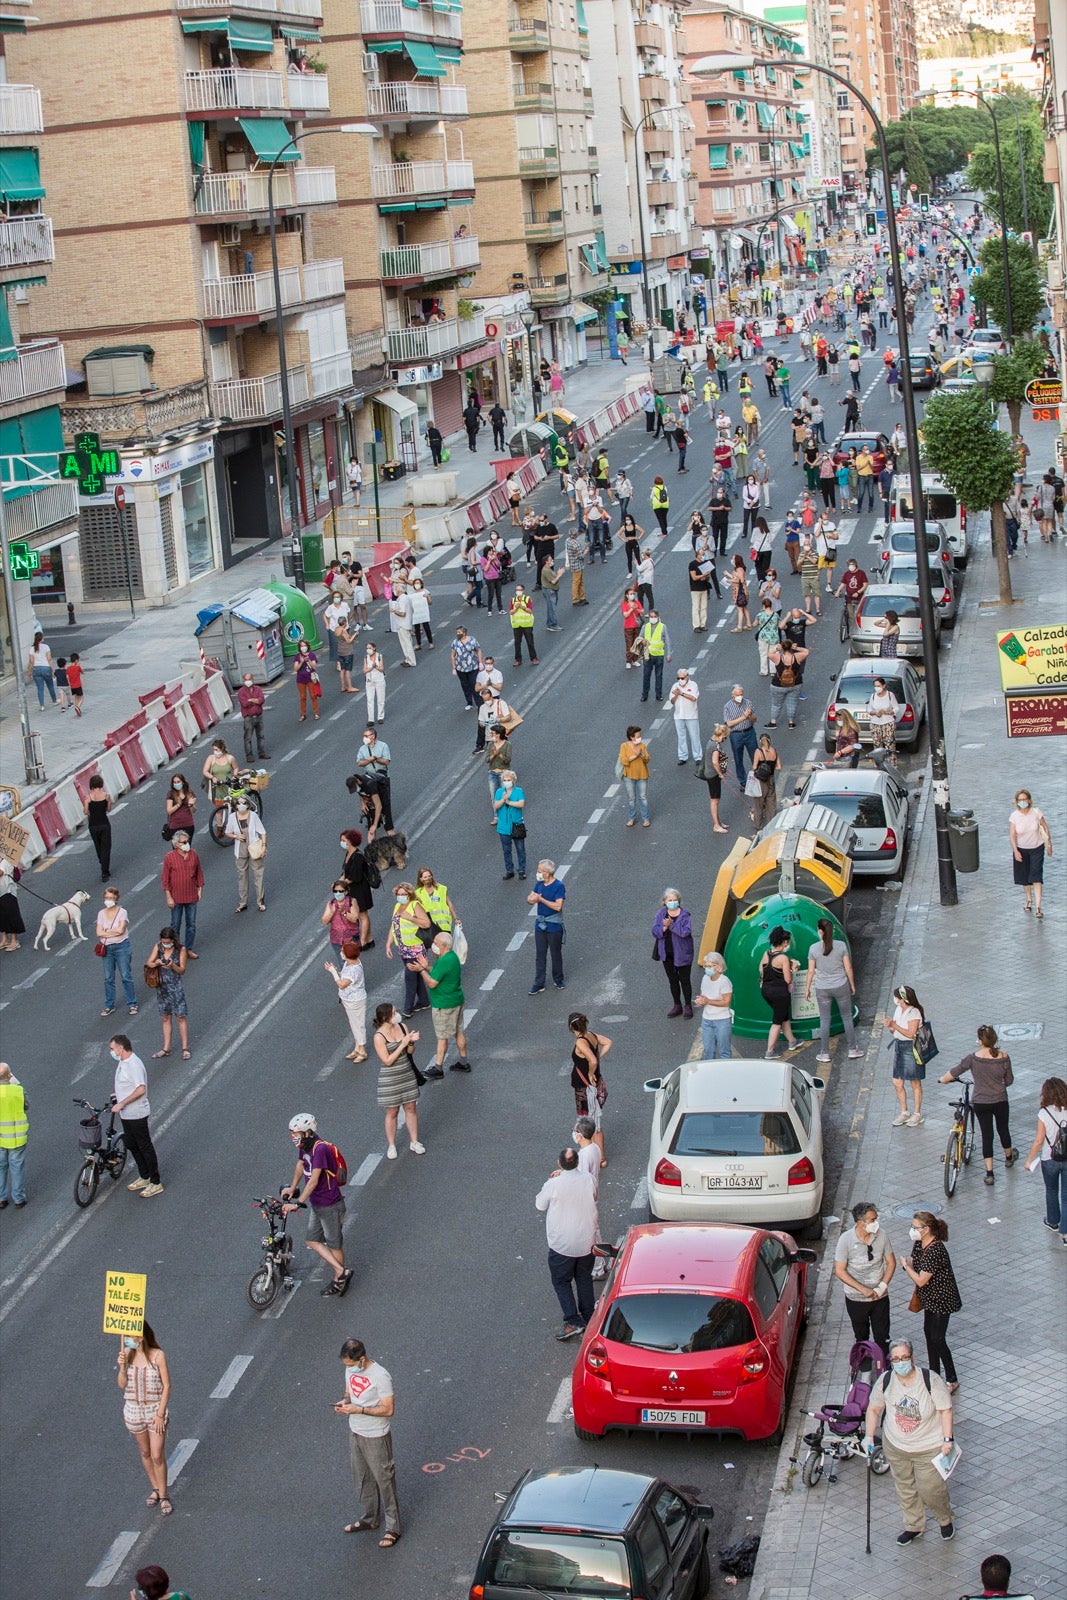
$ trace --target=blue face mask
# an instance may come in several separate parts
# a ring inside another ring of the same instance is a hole
[[[910,1371],[912,1367],[912,1362],[906,1358],[905,1360],[895,1361],[891,1364],[895,1373],[901,1376],[907,1375]]]

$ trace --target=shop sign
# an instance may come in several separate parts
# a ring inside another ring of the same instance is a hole
[[[440,362],[423,365],[409,366],[392,370],[393,382],[398,386],[415,386],[435,382],[441,378],[443,369]]]
[[[1013,693],[1004,696],[1008,738],[1067,735],[1067,689],[1049,692],[1037,694]]]
[[[214,456],[214,439],[212,435],[175,447],[161,455],[122,455],[117,476],[122,483],[136,483],[172,476],[190,467],[212,460]]]
[[[687,257],[683,254],[669,257],[666,261],[666,266],[668,270],[685,270],[687,263]]]
[[[1067,626],[1033,628],[1023,627],[997,633],[997,641],[1002,687],[1007,691],[1057,687],[1067,689]]]

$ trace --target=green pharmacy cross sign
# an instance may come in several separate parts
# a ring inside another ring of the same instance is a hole
[[[8,550],[11,575],[14,580],[27,579],[40,568],[40,554],[31,548],[26,541],[11,541]]]
[[[61,479],[77,479],[81,493],[90,497],[102,494],[106,489],[105,477],[119,475],[121,471],[119,452],[112,449],[101,449],[99,436],[93,432],[75,435],[74,450],[59,452],[59,470]]]

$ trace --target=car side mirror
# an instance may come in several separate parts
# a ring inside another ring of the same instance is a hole
[[[692,1508],[695,1514],[709,1521],[713,1520],[714,1516],[714,1511],[713,1506],[709,1503],[694,1503]]]
[[[824,1091],[826,1087],[825,1080],[819,1077],[811,1075],[803,1069],[800,1069],[803,1075],[811,1088],[818,1092]]]
[[[649,1093],[655,1093],[662,1087],[662,1078],[652,1078],[645,1081],[643,1085],[644,1092]]]
[[[507,1501],[508,1495],[508,1491],[500,1490],[495,1490],[493,1494],[493,1499],[496,1504],[503,1504]]]
[[[814,1250],[805,1247],[799,1247],[792,1253],[792,1260],[794,1264],[801,1263],[809,1265],[817,1264],[818,1258],[817,1254]]]

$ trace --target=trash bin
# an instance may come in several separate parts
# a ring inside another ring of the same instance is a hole
[[[972,810],[966,809],[959,811],[950,811],[948,817],[951,854],[956,871],[966,873],[978,872],[980,864],[979,841],[979,827]]]
[[[272,593],[256,588],[200,611],[195,632],[199,644],[204,653],[219,660],[232,690],[238,686],[246,673],[251,673],[255,682],[265,685],[280,676],[284,669],[280,615],[282,602]]]
[[[261,586],[281,602],[281,620],[282,648],[285,656],[295,656],[301,640],[306,640],[313,650],[322,649],[323,643],[318,633],[313,604],[306,594],[292,585],[275,579]]]
[[[301,541],[304,577],[305,582],[322,582],[325,570],[322,530],[317,528],[301,533]]]
[[[770,930],[780,925],[793,935],[789,954],[801,964],[794,982],[792,1012],[794,1031],[799,1038],[810,1039],[818,1035],[818,1012],[814,994],[809,1002],[804,1001],[809,947],[820,939],[817,922],[827,916],[834,926],[834,936],[849,944],[844,928],[829,907],[802,895],[772,895],[746,909],[737,919],[722,950],[733,987],[734,1033],[743,1038],[766,1038],[772,1021],[771,1011],[763,997],[760,986],[759,962],[769,943]],[[836,1009],[832,1012],[831,1033],[840,1033],[844,1029]]]

